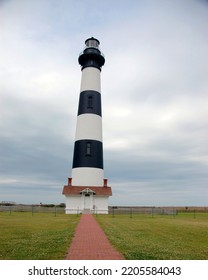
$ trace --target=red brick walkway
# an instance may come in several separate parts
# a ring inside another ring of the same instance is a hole
[[[82,214],[81,219],[75,231],[75,235],[73,239],[67,255],[65,259],[74,260],[121,260],[125,258],[115,249],[112,246],[109,242],[105,234],[95,219],[92,214]]]

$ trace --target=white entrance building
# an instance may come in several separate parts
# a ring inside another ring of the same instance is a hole
[[[111,187],[107,187],[107,180],[104,180],[104,186],[102,187],[98,187],[72,186],[71,183],[72,181],[70,177],[68,180],[68,185],[64,186],[63,193],[66,197],[66,204],[65,213],[68,214],[87,213],[108,214],[108,199],[112,194]]]

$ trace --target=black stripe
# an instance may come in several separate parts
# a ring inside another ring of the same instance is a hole
[[[80,94],[78,111],[78,115],[88,113],[96,114],[100,116],[102,116],[101,107],[101,95],[99,92],[91,90],[85,90],[87,91],[82,91]]]
[[[103,147],[102,142],[95,140],[90,140],[86,139],[84,140],[79,140],[75,142],[74,150],[73,163],[73,168],[84,167],[91,167],[103,169]]]

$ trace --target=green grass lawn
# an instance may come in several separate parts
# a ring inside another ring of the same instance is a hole
[[[133,260],[155,260],[159,259],[172,260],[187,260],[208,259],[208,217],[207,213],[201,214],[197,213],[195,219],[193,213],[189,214],[180,214],[175,216],[177,217],[162,215],[164,216],[156,215],[152,218],[151,215],[143,215],[141,214],[135,215],[131,218],[127,215],[117,215],[113,217],[110,215],[98,215],[96,218],[99,223],[104,230],[112,244],[124,255],[126,259]]]
[[[35,213],[32,217],[31,213],[14,212],[11,216],[9,212],[0,212],[0,260],[43,260],[48,259],[53,260],[64,259],[71,241],[76,226],[79,219],[76,215],[57,214],[57,217],[52,213]]]
[[[180,214],[175,217],[171,216],[165,216],[155,215],[152,219],[151,215],[145,215],[139,214],[132,217],[128,215],[117,215],[113,217],[110,215],[98,215],[96,218],[106,233],[111,242],[126,258],[132,260],[147,259],[208,259],[208,215],[197,213],[195,219],[193,213],[188,214]],[[17,260],[38,260],[51,259],[53,260],[64,259],[69,246],[76,226],[80,218],[75,215],[71,215],[59,214],[55,217],[53,213],[34,213],[34,215],[27,213],[13,212],[11,216],[8,212],[0,213],[0,260],[10,259]]]

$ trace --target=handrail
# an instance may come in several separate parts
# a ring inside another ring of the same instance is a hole
[[[81,56],[81,55],[85,53],[83,52],[87,49],[91,49],[89,48],[94,49],[98,49],[100,51],[100,49],[99,48],[87,47],[81,52],[80,52],[79,56]],[[105,56],[101,51],[100,54],[100,55],[104,57],[105,59]]]

